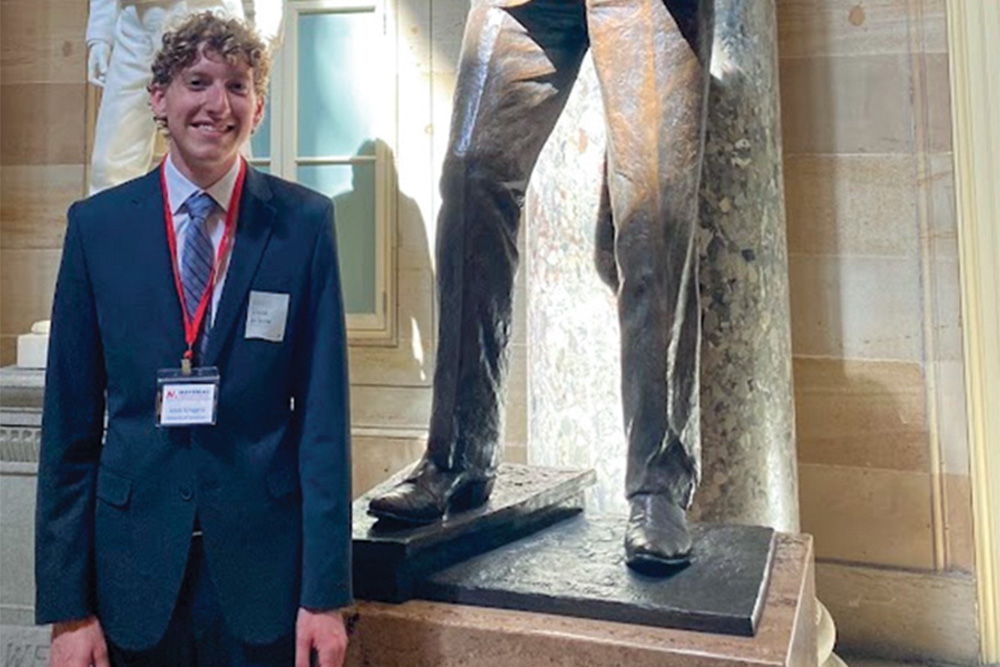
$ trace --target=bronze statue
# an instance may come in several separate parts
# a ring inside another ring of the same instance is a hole
[[[597,261],[603,277],[617,292],[621,333],[622,390],[628,450],[626,493],[631,505],[625,539],[627,562],[633,566],[684,563],[692,547],[685,516],[699,477],[699,357],[700,333],[695,233],[712,29],[712,0],[474,0],[466,25],[448,150],[441,183],[442,203],[437,232],[437,289],[440,307],[439,339],[429,439],[425,454],[407,479],[369,504],[373,515],[413,523],[431,523],[447,512],[482,504],[490,494],[501,452],[502,414],[514,275],[518,264],[517,232],[527,183],[539,154],[566,101],[587,48],[591,48],[606,112],[608,135],[604,224],[599,225],[599,244],[614,261]]]

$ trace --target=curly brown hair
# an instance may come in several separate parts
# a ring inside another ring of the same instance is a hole
[[[152,67],[153,78],[149,88],[157,87],[166,88],[179,73],[196,62],[202,48],[222,56],[230,63],[245,62],[252,68],[255,93],[261,97],[266,96],[271,62],[269,49],[257,32],[242,20],[222,16],[211,11],[204,11],[189,16],[175,28],[163,34],[161,48],[155,57]]]

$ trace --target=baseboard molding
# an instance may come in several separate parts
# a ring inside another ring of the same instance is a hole
[[[818,562],[816,568],[817,597],[827,606],[835,621],[837,630],[837,652],[874,658],[912,662],[944,662],[961,665],[978,665],[980,639],[977,629],[976,606],[976,583],[972,575],[956,573],[917,572],[842,563]]]

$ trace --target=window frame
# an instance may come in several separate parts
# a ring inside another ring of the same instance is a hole
[[[395,42],[390,31],[386,0],[286,0],[284,4],[283,35],[274,53],[271,74],[271,91],[267,112],[270,116],[270,158],[250,160],[252,164],[269,164],[271,174],[297,182],[297,167],[304,165],[334,165],[375,164],[375,311],[368,313],[345,313],[348,339],[351,344],[393,345],[396,337],[395,233],[396,229],[395,183],[392,156],[394,152],[397,102]],[[381,36],[376,46],[381,57],[372,59],[375,75],[373,134],[370,138],[375,144],[375,156],[342,156],[298,157],[298,67],[294,59],[298,51],[298,19],[304,14],[349,13],[372,11],[380,28]]]

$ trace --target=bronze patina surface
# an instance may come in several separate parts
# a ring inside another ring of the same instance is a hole
[[[600,83],[608,131],[605,204],[598,228],[602,244],[597,266],[617,295],[621,334],[622,392],[628,451],[626,491],[632,510],[624,539],[629,564],[684,562],[692,546],[684,517],[700,475],[699,369],[700,337],[695,229],[703,147],[712,20],[711,0],[530,0],[518,2],[474,2],[466,23],[450,136],[441,185],[442,205],[437,230],[437,289],[440,312],[432,413],[427,451],[411,476],[369,504],[372,514],[421,523],[434,521],[450,508],[479,505],[488,498],[500,456],[513,283],[519,260],[516,242],[526,186],[539,154],[561,113],[587,48],[591,50]]]

